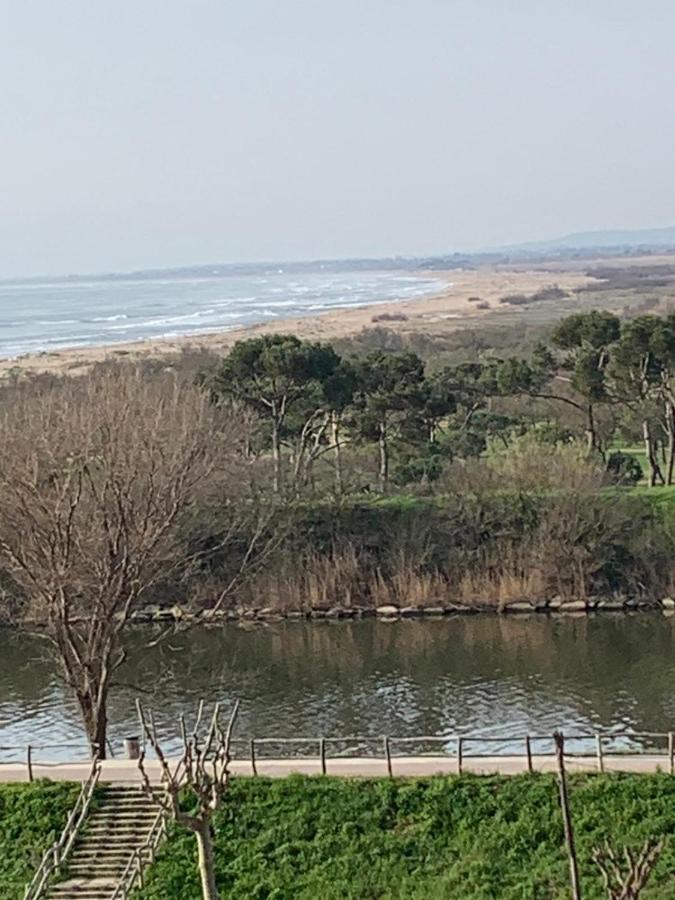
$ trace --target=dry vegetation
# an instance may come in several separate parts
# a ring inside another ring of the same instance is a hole
[[[243,428],[234,411],[226,417],[196,387],[171,377],[144,377],[130,369],[78,379],[66,379],[54,385],[19,387],[3,407],[0,422],[0,549],[7,590],[7,616],[37,623],[60,663],[65,679],[77,698],[93,753],[106,755],[107,699],[111,677],[125,659],[123,632],[135,608],[158,591],[171,589],[194,573],[219,545],[227,543],[246,517],[240,505],[235,505],[228,485],[237,483],[235,473],[241,463]],[[182,534],[215,493],[223,515],[208,547],[188,546]]]

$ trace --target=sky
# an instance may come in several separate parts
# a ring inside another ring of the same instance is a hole
[[[675,3],[662,0],[433,0],[0,0],[0,276],[112,271],[218,262],[434,254],[547,238],[585,229],[652,227],[675,224]]]

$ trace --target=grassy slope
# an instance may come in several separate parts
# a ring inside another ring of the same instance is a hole
[[[223,896],[248,900],[317,900],[368,900],[372,898],[460,898],[464,900],[543,900],[569,897],[567,864],[562,848],[562,833],[555,780],[549,776],[465,777],[418,780],[345,780],[295,777],[284,780],[240,780],[233,783],[227,808],[220,813],[216,822],[218,880]],[[675,890],[675,778],[662,776],[584,776],[572,778],[573,808],[586,900],[605,896],[590,857],[592,847],[609,837],[620,843],[638,844],[652,834],[671,836],[644,900],[674,900]],[[141,895],[144,900],[199,900],[193,837],[177,831],[159,858]]]
[[[43,782],[28,784],[0,785],[0,896],[5,900],[23,897],[25,885],[33,875],[45,849],[58,838],[78,795],[79,785]]]

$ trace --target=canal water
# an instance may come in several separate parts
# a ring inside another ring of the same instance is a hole
[[[615,742],[623,748],[652,745],[649,740],[629,735],[675,730],[675,618],[643,613],[634,615],[601,614],[578,617],[479,615],[438,620],[366,621],[330,623],[284,622],[265,625],[201,628],[168,637],[153,646],[157,632],[138,628],[129,634],[129,660],[116,676],[110,707],[112,747],[119,753],[123,738],[139,732],[133,706],[137,696],[153,709],[168,748],[177,746],[177,721],[181,711],[191,718],[200,699],[229,703],[241,699],[238,737],[366,736],[373,739],[374,752],[382,735],[479,735],[505,738],[501,750],[523,751],[513,738],[527,733],[547,735],[558,727],[568,732],[629,733]],[[3,630],[0,641],[0,762],[22,757],[26,743],[38,745],[37,758],[54,760],[83,757],[85,745],[76,707],[43,641]],[[352,743],[334,748],[346,752],[368,749]],[[471,751],[494,749],[477,743]],[[441,749],[436,745],[417,749]]]

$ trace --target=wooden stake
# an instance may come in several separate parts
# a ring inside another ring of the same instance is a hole
[[[387,769],[389,777],[393,777],[393,771],[389,737],[385,736],[383,739],[384,743],[384,748],[387,765]]]
[[[326,759],[325,742],[325,738],[321,737],[319,744],[320,751],[321,769],[322,774],[325,775],[326,773]]]
[[[458,769],[458,774],[461,775],[463,770],[463,738],[459,736],[458,741],[457,761]]]
[[[673,732],[668,732],[668,743],[669,765],[669,771],[672,776],[675,772],[675,745]]]
[[[250,754],[252,770],[254,776],[257,776],[258,772],[257,771],[256,761],[255,746],[255,739],[252,738],[250,741]]]
[[[528,772],[531,773],[533,772],[533,765],[531,747],[531,740],[529,734],[526,738],[526,746],[527,768]]]
[[[573,900],[578,900],[582,898],[572,821],[567,788],[564,757],[564,737],[562,733],[556,731],[553,736],[558,768],[558,774],[559,790],[565,837],[569,860],[572,895]]]
[[[598,768],[599,772],[604,773],[604,763],[602,743],[602,736],[599,734],[596,735],[597,758]]]
[[[29,782],[33,782],[33,777],[32,754],[32,748],[30,744],[27,747],[26,758],[28,774],[28,778]]]

